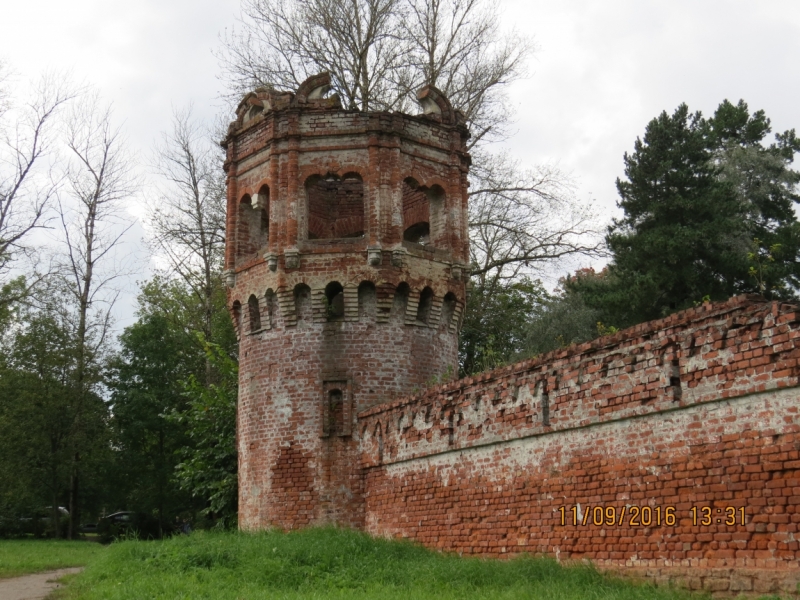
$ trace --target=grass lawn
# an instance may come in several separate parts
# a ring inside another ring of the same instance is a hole
[[[30,539],[26,540],[0,540],[0,578],[5,578],[68,567],[84,566],[96,558],[106,553],[107,548],[97,543],[85,541],[41,540]]]
[[[507,561],[483,560],[436,553],[408,543],[373,539],[363,533],[324,528],[287,533],[269,532],[257,534],[199,532],[159,542],[128,541],[116,543],[92,559],[86,570],[72,580],[58,597],[74,600],[173,599],[255,600],[260,599],[399,599],[404,600],[447,599],[648,600],[687,600],[702,597],[682,591],[638,585],[604,577],[588,566],[564,568],[551,559],[523,558]]]

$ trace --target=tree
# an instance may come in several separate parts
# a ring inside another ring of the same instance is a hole
[[[263,85],[294,89],[309,76],[326,70],[331,73],[335,90],[341,94],[345,106],[364,110],[387,109],[402,101],[390,85],[392,77],[403,68],[403,56],[407,51],[399,41],[396,30],[401,10],[399,0],[269,0],[245,0],[242,5],[245,16],[242,33],[235,32],[225,40],[227,53],[223,55],[224,64],[238,96],[251,89]]]
[[[193,445],[179,450],[181,461],[175,468],[181,487],[207,503],[204,514],[215,519],[223,527],[235,526],[238,506],[238,456],[236,446],[236,420],[238,389],[238,364],[220,346],[206,342],[205,347],[209,360],[219,374],[218,381],[207,386],[191,374],[184,387],[188,403],[187,409],[173,413],[175,421],[185,426]]]
[[[76,362],[74,331],[74,307],[65,301],[63,291],[53,284],[52,295],[37,307],[23,307],[13,325],[2,341],[2,359],[0,363],[0,486],[0,513],[29,517],[39,509],[49,505],[55,537],[60,537],[58,506],[66,504],[70,486],[73,453],[78,449],[85,463],[89,463],[85,485],[96,493],[92,495],[98,503],[103,498],[104,474],[103,466],[108,464],[110,451],[107,407],[98,395],[89,390],[79,405],[75,376]]]
[[[505,155],[497,155],[475,165],[473,172],[475,183],[470,191],[469,220],[472,274],[479,286],[490,291],[502,282],[513,281],[523,275],[539,272],[545,267],[571,255],[597,255],[601,246],[594,227],[595,217],[590,207],[581,205],[574,197],[572,183],[562,171],[552,166],[542,166],[523,172]]]
[[[28,242],[32,233],[46,225],[47,211],[61,180],[46,159],[52,155],[54,147],[53,130],[58,113],[75,95],[67,81],[52,74],[43,76],[32,90],[29,101],[20,106],[7,90],[9,78],[7,68],[0,62],[0,133],[2,148],[0,152],[0,318],[14,304],[27,295],[34,284],[43,278],[29,267],[28,279],[21,276],[9,280],[9,272],[20,257],[32,258],[36,253]]]
[[[523,277],[516,281],[504,281],[493,285],[490,289],[479,284],[475,285],[469,294],[464,321],[460,336],[459,361],[462,374],[467,375],[497,367],[520,357],[525,351],[525,326],[539,311],[541,306],[549,297],[540,282]]]
[[[118,505],[142,513],[157,514],[161,535],[176,514],[192,509],[192,502],[177,486],[175,471],[178,460],[177,452],[191,443],[183,427],[169,417],[173,412],[185,410],[186,401],[182,381],[186,381],[199,362],[195,346],[160,313],[144,314],[120,336],[120,353],[111,363],[109,383],[111,394],[112,421],[117,452],[116,473]]]
[[[225,47],[220,56],[233,99],[237,101],[245,93],[257,87],[293,89],[310,76],[325,71],[330,72],[333,90],[341,96],[347,108],[365,110],[410,110],[410,95],[425,84],[437,86],[464,115],[472,133],[471,147],[483,142],[503,139],[511,114],[504,91],[508,84],[524,75],[526,58],[532,53],[533,45],[527,38],[514,33],[500,34],[497,7],[481,0],[243,0],[241,29],[223,38]]]
[[[236,475],[235,442],[235,415],[237,380],[235,368],[236,336],[225,306],[226,297],[221,283],[214,288],[210,329],[212,338],[221,342],[210,347],[202,332],[205,321],[204,301],[183,279],[158,276],[142,285],[136,322],[120,336],[121,351],[111,363],[109,384],[114,417],[113,426],[116,436],[118,477],[118,504],[132,510],[157,515],[162,528],[175,516],[200,511],[230,523],[235,515],[236,502],[230,498],[230,478]],[[201,473],[192,470],[208,464],[208,471]],[[213,375],[211,383],[206,378],[208,363]],[[220,464],[211,464],[213,457],[219,458]]]
[[[202,332],[204,340],[215,341],[214,314],[219,307],[216,301],[222,288],[221,276],[225,239],[226,194],[224,173],[219,164],[218,150],[214,152],[208,140],[192,117],[190,109],[174,112],[172,132],[163,135],[155,150],[152,165],[154,171],[165,183],[151,209],[150,223],[153,229],[152,245],[169,260],[170,274],[179,277],[194,298],[186,298],[191,304],[200,303],[203,317],[201,323],[194,323],[195,330]],[[207,361],[205,381],[211,383],[213,376],[211,363]],[[193,334],[190,339],[197,341]]]
[[[779,298],[795,298],[799,274],[800,228],[792,207],[800,200],[796,192],[800,174],[790,168],[794,154],[800,147],[793,130],[777,135],[775,142],[765,147],[763,140],[772,129],[762,110],[750,115],[747,104],[724,101],[709,120],[681,105],[671,116],[664,112],[648,124],[643,139],[637,139],[632,154],[624,154],[626,180],[617,179],[621,207],[626,215],[610,226],[606,240],[613,257],[604,281],[576,278],[567,282],[567,289],[583,295],[592,306],[612,316],[613,325],[624,326],[651,319],[691,306],[704,298],[718,301],[739,293],[760,292]]]
[[[60,203],[60,216],[65,238],[67,259],[64,268],[68,289],[77,309],[74,336],[76,354],[75,383],[77,391],[73,422],[76,429],[72,437],[75,441],[70,489],[70,537],[74,534],[80,517],[79,488],[80,442],[83,423],[83,407],[101,379],[101,361],[110,330],[110,309],[116,297],[109,285],[122,274],[118,264],[109,269],[105,265],[115,258],[113,252],[130,226],[124,223],[122,202],[136,190],[136,181],[132,173],[133,160],[126,151],[120,130],[112,125],[110,109],[102,106],[98,94],[86,94],[73,108],[66,124],[66,144],[72,158],[67,175],[66,199]]]

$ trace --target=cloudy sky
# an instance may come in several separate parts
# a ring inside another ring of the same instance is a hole
[[[529,65],[529,78],[514,84],[509,93],[518,111],[515,135],[506,144],[525,164],[557,163],[576,178],[580,199],[592,199],[606,216],[614,215],[616,198],[614,180],[623,173],[622,157],[650,120],[663,110],[672,111],[683,101],[693,110],[711,113],[723,99],[744,99],[752,110],[764,108],[777,132],[800,126],[800,2],[796,0],[604,0],[502,0],[503,22],[532,36],[539,48]],[[218,68],[213,52],[219,45],[219,34],[235,24],[239,0],[70,0],[39,0],[35,2],[7,2],[0,15],[0,59],[6,60],[21,77],[34,77],[47,69],[70,70],[76,79],[93,83],[112,104],[137,155],[144,156],[160,132],[168,128],[172,109],[193,103],[197,116],[211,118],[220,110]],[[127,296],[118,308],[120,327],[131,322],[132,295]],[[130,243],[133,251],[143,230],[138,226]],[[143,252],[139,278],[147,275],[147,260]],[[141,199],[132,201],[131,214],[137,214]]]

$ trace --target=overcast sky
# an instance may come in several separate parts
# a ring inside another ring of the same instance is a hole
[[[509,93],[518,111],[516,134],[506,145],[525,163],[555,162],[576,177],[580,199],[592,198],[608,217],[616,210],[615,179],[623,173],[623,157],[651,119],[664,110],[671,112],[682,102],[709,115],[723,99],[747,101],[751,109],[765,109],[776,132],[800,126],[800,1],[796,0],[662,0],[549,0],[543,1],[507,0],[501,2],[504,23],[533,36],[539,48],[529,65],[529,78],[514,84]],[[168,129],[172,108],[193,103],[197,116],[211,118],[220,110],[218,64],[212,53],[218,46],[219,33],[235,24],[239,0],[69,0],[40,0],[26,3],[8,0],[0,13],[0,55],[23,77],[35,77],[46,69],[70,70],[75,78],[96,85],[111,103],[137,155],[145,156],[159,132]],[[118,307],[118,326],[132,323],[131,294]],[[147,276],[147,260],[143,257],[138,279]],[[135,246],[143,230],[137,227],[131,245]]]

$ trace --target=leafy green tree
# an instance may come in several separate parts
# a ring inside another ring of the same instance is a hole
[[[690,306],[705,297],[718,301],[739,293],[758,292],[781,298],[794,298],[800,278],[800,226],[794,213],[800,174],[790,168],[795,153],[800,151],[800,143],[793,130],[775,136],[775,142],[766,146],[764,140],[771,131],[770,122],[762,110],[751,114],[742,100],[736,106],[726,100],[708,120],[682,104],[671,116],[664,112],[648,124],[643,138],[636,140],[633,154],[625,154],[625,179],[616,181],[624,216],[611,224],[605,240],[614,257],[603,280],[575,277],[565,282],[568,292],[582,294],[587,305],[605,314],[614,325],[624,326],[656,318]],[[758,257],[770,256],[770,269],[756,269]]]
[[[112,362],[109,386],[112,392],[113,427],[117,449],[117,506],[157,517],[162,535],[177,514],[194,510],[190,496],[181,490],[175,478],[175,468],[178,462],[177,451],[190,443],[184,427],[168,417],[174,410],[183,410],[186,403],[181,382],[189,378],[193,367],[198,368],[197,350],[162,314],[144,314],[120,336],[121,349],[118,357]]]
[[[199,512],[233,523],[236,511],[236,490],[235,413],[237,385],[235,332],[225,306],[225,293],[219,278],[212,295],[214,307],[209,321],[205,309],[206,300],[182,280],[157,277],[143,284],[139,299],[138,320],[121,335],[121,352],[113,363],[111,386],[120,479],[118,502],[120,506],[159,517],[162,530],[175,516]],[[202,333],[209,329],[218,344],[209,343]]]
[[[534,356],[576,343],[587,341],[608,332],[599,319],[598,311],[589,307],[580,295],[564,293],[549,297],[539,308],[536,315],[530,320],[525,329],[525,355]]]
[[[3,350],[0,362],[0,511],[27,516],[46,506],[51,506],[55,536],[60,536],[57,506],[67,504],[73,453],[79,453],[87,470],[82,484],[87,494],[86,509],[97,511],[105,489],[106,466],[110,459],[110,442],[107,405],[93,389],[81,397],[75,377],[78,360],[72,324],[73,315],[57,295],[39,309],[30,308],[20,311],[3,340]]]
[[[192,374],[186,384],[186,394],[188,405],[185,410],[176,412],[173,417],[176,422],[184,426],[193,444],[178,451],[182,460],[176,468],[181,487],[207,503],[203,513],[225,527],[235,526],[238,502],[238,462],[236,446],[236,419],[238,388],[238,364],[218,345],[204,341],[208,361],[218,375],[216,383],[206,385],[198,375]]]
[[[171,279],[161,276],[157,276],[144,284],[139,299],[139,320],[156,315],[162,318],[180,340],[182,347],[186,348],[182,359],[185,363],[186,373],[199,373],[198,369],[206,369],[206,341],[217,344],[231,357],[237,357],[238,344],[231,319],[226,307],[226,294],[221,277],[215,278],[211,296],[212,302],[212,310],[207,318],[205,306],[206,299],[197,294],[186,284],[178,279]],[[217,376],[212,368],[208,381],[214,382]],[[202,339],[197,336],[197,332],[203,333]],[[206,338],[206,331],[210,332],[210,338]]]
[[[526,329],[529,321],[536,315],[541,306],[549,297],[540,281],[524,277],[516,281],[492,281],[491,286],[474,285],[469,293],[465,315],[460,337],[459,357],[462,374],[467,375],[500,366],[520,356],[525,350]]]

